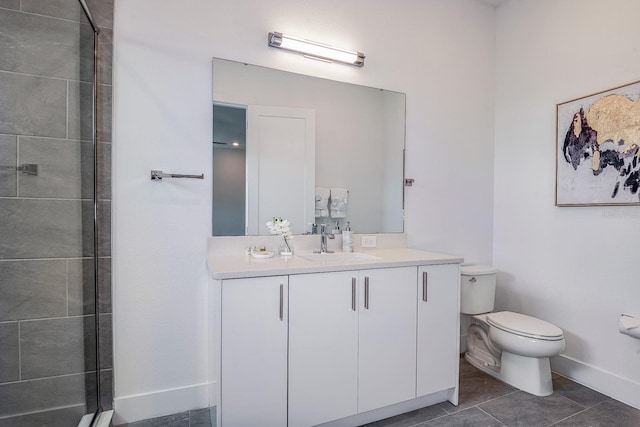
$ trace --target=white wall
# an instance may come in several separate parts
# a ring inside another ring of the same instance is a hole
[[[621,313],[640,315],[640,288],[637,276],[640,254],[638,247],[640,207],[554,207],[555,172],[555,104],[634,81],[639,79],[640,2],[636,0],[532,0],[526,1],[510,0],[498,9],[497,20],[494,263],[500,270],[497,307],[528,313],[553,322],[565,331],[567,346],[564,356],[553,361],[554,368],[599,391],[640,408],[640,341],[618,334],[617,323]]]
[[[211,174],[211,57],[221,57],[407,93],[407,175],[417,181],[406,193],[406,227],[411,247],[461,254],[471,261],[490,262],[492,249],[494,10],[473,0],[406,0],[401,3],[333,0],[320,2],[285,0],[206,1],[202,0],[115,0],[114,113],[113,175],[115,406],[121,421],[130,421],[205,406],[208,394],[203,384],[207,378],[207,277],[205,261],[206,240],[211,228],[211,181],[166,180],[152,183],[147,176],[153,167],[175,172]],[[321,63],[266,47],[266,35],[274,30],[364,51],[367,57],[364,69]]]

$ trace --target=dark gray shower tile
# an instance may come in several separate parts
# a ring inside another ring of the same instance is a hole
[[[86,413],[86,409],[84,405],[80,405],[71,407],[40,412],[8,418],[0,419],[0,427],[66,427],[78,425],[81,419]]]
[[[18,10],[20,9],[20,0],[0,0],[0,7]]]
[[[509,426],[547,426],[584,410],[584,407],[559,395],[552,395],[544,397],[535,396],[521,391],[517,392],[477,406],[478,407],[503,423]]]
[[[20,10],[27,12],[43,15],[71,20],[78,22],[80,22],[83,13],[79,1],[59,0],[49,0],[45,1],[39,0],[21,0],[22,5]]]
[[[114,0],[87,0],[87,4],[97,25],[100,27],[113,28]]]
[[[190,422],[189,427],[212,427],[211,416],[211,408],[204,408],[202,409],[189,411],[189,420]]]
[[[90,81],[93,77],[93,36],[90,26],[54,18],[4,9],[0,9],[0,26],[5,34],[11,34],[11,38],[5,38],[0,45],[0,57],[2,57],[2,70],[35,75],[68,79]],[[44,5],[49,2],[38,1]]]
[[[97,153],[98,157],[97,172],[97,187],[98,198],[102,200],[107,199],[111,199],[111,143],[97,143]]]
[[[91,203],[72,200],[7,199],[0,199],[0,237],[0,259],[51,258],[66,258],[88,256],[93,254],[92,238],[93,234],[93,211]]]
[[[426,427],[456,427],[471,426],[494,427],[500,427],[504,425],[492,417],[477,408],[471,408],[455,414],[439,418],[420,425]]]
[[[557,375],[553,377],[553,385],[554,393],[565,397],[585,407],[591,407],[609,398],[608,397],[596,391],[574,382],[562,376]]]
[[[410,427],[448,414],[438,405],[434,405],[409,412],[392,417],[368,424],[365,426],[372,427]]]
[[[68,285],[69,315],[83,315],[95,313],[94,264],[93,258],[86,258],[82,259],[71,259],[67,260],[68,272],[68,277],[67,281]],[[99,309],[100,313],[111,313],[111,258],[99,258],[98,262],[99,276],[98,274],[99,294]]]
[[[60,375],[72,374],[95,370],[95,323],[94,316],[27,321],[22,322],[20,332],[22,379],[32,379]]]
[[[113,367],[112,334],[112,314],[103,314],[99,316],[100,337],[100,363],[102,369],[109,369]]]
[[[101,396],[101,400],[102,406],[104,410],[109,410],[113,409],[113,372],[110,368],[105,370],[101,370],[100,374]]]
[[[38,164],[38,176],[21,175],[18,180],[19,184],[18,193],[20,197],[71,198],[93,198],[93,147],[90,142],[86,142],[44,138],[19,137],[19,158],[22,163]]]
[[[99,225],[98,229],[99,257],[106,257],[111,256],[111,201],[102,201],[98,203],[98,208],[97,221]]]
[[[568,418],[558,423],[552,425],[559,427],[582,427],[586,426],[593,427],[608,427],[612,426],[619,427],[636,427],[640,425],[640,410],[634,408],[612,399],[608,399],[603,402],[592,407],[577,415]]]
[[[72,139],[90,141],[94,140],[93,123],[93,108],[94,86],[92,83],[80,82],[69,82],[68,93],[68,138]]]
[[[0,384],[0,417],[39,411],[52,408],[85,405],[86,396],[91,378],[91,374],[78,374],[27,381]]]
[[[97,78],[97,83],[103,85],[112,85],[112,72],[113,50],[113,30],[106,28],[100,28],[100,33],[98,36],[98,55]]]
[[[66,301],[66,268],[64,260],[30,260],[8,261],[0,261],[0,321],[56,317],[65,316],[67,312]],[[5,218],[0,224],[7,222]]]
[[[97,104],[96,103],[97,111],[97,141],[102,142],[112,142],[112,86],[108,85],[98,85]]]
[[[0,119],[0,133],[43,136],[56,137],[66,137],[66,102],[67,82],[62,80],[0,72]],[[4,57],[1,63],[5,62],[4,54],[0,48],[0,57]],[[4,25],[0,21],[0,28]]]
[[[0,197],[15,197],[17,194],[17,172],[14,170],[5,170],[1,167],[7,166],[12,167],[17,167],[17,137],[8,135],[0,135]]]
[[[0,323],[0,383],[5,382],[18,381],[20,372],[19,371],[19,337],[18,322],[10,322],[8,323]]]

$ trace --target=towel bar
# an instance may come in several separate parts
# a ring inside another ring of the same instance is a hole
[[[151,170],[151,180],[161,180],[164,178],[185,178],[200,179],[204,179],[204,173],[199,175],[181,174],[165,173],[160,170]]]

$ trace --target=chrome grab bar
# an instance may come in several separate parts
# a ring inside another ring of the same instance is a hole
[[[4,166],[0,165],[0,170],[21,172],[24,174],[38,176],[38,164],[22,164],[18,166]]]
[[[164,178],[185,178],[200,179],[204,179],[204,173],[199,175],[181,174],[165,173],[160,170],[151,170],[151,180],[161,180]]]

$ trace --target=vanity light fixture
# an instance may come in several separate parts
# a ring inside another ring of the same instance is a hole
[[[330,62],[336,61],[359,67],[364,65],[365,56],[362,52],[351,51],[325,44],[299,38],[287,35],[277,32],[270,32],[268,36],[268,46],[275,47],[299,53],[309,58]]]

